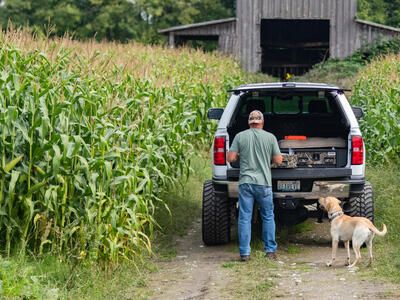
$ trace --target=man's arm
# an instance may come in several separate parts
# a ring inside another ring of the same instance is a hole
[[[281,164],[283,160],[283,156],[280,154],[276,155],[274,155],[272,159],[273,163],[278,164],[276,165],[280,165]]]
[[[237,161],[239,157],[239,145],[240,133],[235,136],[235,137],[230,148],[230,151],[228,151],[227,156],[227,161],[230,163]]]
[[[278,165],[280,165],[281,164],[283,160],[283,156],[281,154],[280,150],[276,137],[274,137],[273,147],[272,152],[272,162]]]
[[[239,157],[239,153],[234,151],[228,151],[227,158],[227,160],[229,163],[237,161]]]

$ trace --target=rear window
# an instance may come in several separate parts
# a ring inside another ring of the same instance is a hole
[[[250,92],[242,96],[240,111],[240,115],[245,115],[254,110],[259,110],[266,114],[319,114],[334,113],[333,95],[329,92],[321,91],[310,91],[308,92],[293,92],[289,93],[275,92]]]

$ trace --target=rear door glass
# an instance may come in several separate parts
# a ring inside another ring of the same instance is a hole
[[[253,92],[243,96],[245,98],[240,108],[240,115],[244,116],[249,114],[252,110],[259,110],[264,114],[304,114],[327,113],[334,113],[332,101],[333,101],[332,97],[329,93],[313,91],[309,91],[307,92],[297,92],[285,94],[277,92]]]
[[[285,97],[275,96],[273,99],[273,112],[277,114],[298,114],[302,112],[301,105],[302,98],[303,97],[294,95],[295,96],[291,96]]]

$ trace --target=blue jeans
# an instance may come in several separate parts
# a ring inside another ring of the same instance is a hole
[[[272,188],[266,186],[251,184],[241,184],[239,187],[239,217],[238,224],[239,246],[240,255],[250,255],[251,227],[252,214],[253,214],[254,201],[256,201],[260,208],[260,212],[262,219],[262,238],[264,242],[264,248],[265,252],[275,252],[277,248],[277,244],[275,238],[275,230],[274,209]]]

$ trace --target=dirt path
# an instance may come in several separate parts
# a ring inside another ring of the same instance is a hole
[[[176,257],[170,261],[159,263],[160,270],[153,275],[147,286],[150,291],[152,299],[244,299],[249,298],[272,299],[400,299],[400,288],[394,285],[366,277],[363,271],[364,265],[349,271],[344,265],[345,261],[345,249],[339,249],[336,266],[329,268],[324,265],[330,254],[329,223],[315,226],[313,231],[288,237],[289,242],[281,247],[279,253],[279,259],[269,271],[266,280],[271,282],[266,294],[238,294],[233,289],[240,289],[241,276],[246,276],[245,268],[266,268],[265,265],[255,263],[249,264],[237,262],[236,243],[219,247],[204,247],[201,240],[201,226],[200,221],[196,221],[186,236],[178,240],[178,252]],[[229,264],[240,268],[234,274],[232,269],[225,267]],[[260,272],[267,273],[261,269]]]
[[[236,256],[233,245],[228,245],[209,248],[204,246],[201,237],[201,222],[197,219],[185,237],[177,240],[178,244],[177,255],[172,261],[159,263],[160,271],[153,276],[149,285],[154,292],[151,299],[216,299],[220,298],[221,292],[229,282],[227,276],[227,270],[222,269],[222,263],[234,260]]]

